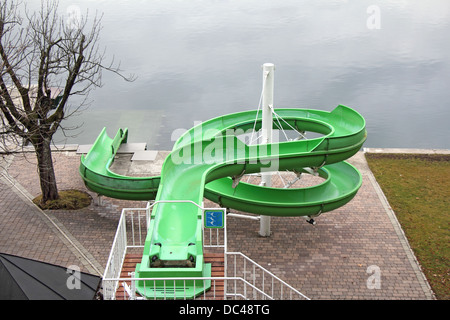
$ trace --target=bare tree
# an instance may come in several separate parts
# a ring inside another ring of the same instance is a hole
[[[58,14],[58,3],[50,0],[42,0],[40,10],[36,12],[29,12],[25,5],[14,0],[1,1],[0,8],[0,134],[4,138],[3,148],[26,141],[32,144],[36,152],[43,203],[59,198],[51,154],[51,144],[53,135],[61,126],[61,122],[85,106],[87,96],[91,90],[102,85],[102,71],[107,70],[115,73],[128,81],[133,81],[132,77],[124,77],[113,59],[105,66],[105,52],[99,49],[99,38],[101,27],[101,16],[95,15],[91,20],[87,11],[84,16],[70,17]],[[76,105],[69,105],[69,99],[73,96],[81,96]]]

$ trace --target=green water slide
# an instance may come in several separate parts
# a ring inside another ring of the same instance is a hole
[[[349,202],[355,195],[361,185],[362,179],[358,170],[343,160],[353,156],[362,146],[367,136],[364,118],[353,109],[340,105],[330,112],[308,109],[276,109],[276,114],[284,120],[277,124],[285,129],[294,128],[299,131],[313,131],[322,135],[318,138],[261,145],[248,145],[236,136],[250,129],[258,130],[261,126],[261,115],[256,111],[247,111],[217,117],[192,128],[178,139],[163,165],[160,177],[135,178],[116,174],[109,169],[119,145],[126,142],[127,130],[119,130],[114,139],[109,138],[104,129],[87,155],[81,159],[80,173],[89,189],[111,197],[138,200],[155,200],[141,263],[136,266],[136,278],[195,277],[210,277],[210,266],[203,261],[202,227],[202,212],[199,206],[205,197],[225,207],[263,215],[280,216],[312,216],[335,209]],[[313,187],[283,189],[263,187],[242,182],[237,183],[242,175],[267,171],[295,170],[302,173],[305,168],[313,168],[325,181]],[[162,282],[137,281],[137,289],[143,296],[160,297]],[[211,285],[205,281],[173,282],[174,286],[188,287],[187,297],[201,293]]]
[[[118,199],[133,200],[149,200],[155,198],[158,190],[160,178],[159,176],[151,177],[136,177],[124,176],[113,172],[110,167],[114,161],[115,156],[120,146],[127,142],[128,129],[119,129],[114,138],[110,138],[107,134],[105,127],[99,135],[86,156],[82,155],[79,170],[85,184],[90,190],[102,195]]]

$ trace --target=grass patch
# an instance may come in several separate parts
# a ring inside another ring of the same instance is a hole
[[[45,202],[45,204],[41,204],[42,195],[39,196],[33,199],[33,203],[40,207],[41,209],[48,210],[56,210],[60,209],[69,210],[74,210],[84,208],[90,205],[92,199],[90,195],[85,192],[77,190],[67,190],[59,192],[59,199]]]
[[[369,166],[391,205],[420,264],[437,298],[441,300],[450,300],[450,212],[449,208],[450,190],[450,155],[393,154],[368,154],[366,156]]]

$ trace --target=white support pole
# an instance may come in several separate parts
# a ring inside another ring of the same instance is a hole
[[[270,63],[265,63],[263,66],[263,85],[262,108],[262,144],[268,144],[272,143],[273,120],[272,111],[273,107],[274,77],[274,64]],[[266,237],[270,236],[270,216],[261,216],[260,221],[260,235]],[[267,187],[271,187],[272,177],[272,172],[262,172],[262,180],[261,184]]]

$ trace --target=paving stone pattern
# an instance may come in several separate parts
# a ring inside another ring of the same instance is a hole
[[[302,217],[271,217],[271,237],[259,237],[259,221],[228,217],[228,251],[240,251],[312,299],[434,299],[433,295],[394,215],[374,179],[361,152],[349,160],[363,173],[363,185],[354,199],[346,205],[330,213],[325,213],[316,219],[317,225],[309,225]],[[102,197],[102,205],[91,204],[88,208],[72,211],[41,211],[29,201],[40,193],[35,157],[31,152],[24,155],[19,154],[4,160],[0,169],[4,174],[0,175],[0,251],[65,266],[76,265],[83,271],[101,275],[106,265],[122,207],[144,207],[146,202],[124,201]],[[86,190],[78,172],[80,156],[73,151],[53,152],[59,190],[72,189]],[[380,275],[380,289],[370,286],[375,275]],[[215,206],[210,201],[205,200],[206,206]],[[7,174],[2,171],[8,166]],[[96,201],[97,196],[91,193]]]

